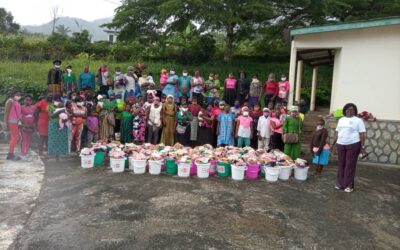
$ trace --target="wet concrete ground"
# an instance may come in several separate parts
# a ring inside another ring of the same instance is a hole
[[[0,144],[0,249],[7,249],[12,243],[29,218],[31,212],[34,208],[42,186],[44,174],[44,167],[43,163],[37,155],[32,152],[32,155],[28,161],[12,162],[4,160],[8,147],[5,145]]]
[[[311,177],[305,183],[292,180],[286,182],[268,183],[264,180],[239,182],[228,179],[214,177],[204,180],[193,177],[186,179],[164,175],[159,176],[141,175],[134,175],[130,173],[115,174],[105,167],[88,170],[81,169],[79,159],[69,159],[58,162],[52,161],[46,162],[45,180],[35,208],[10,249],[395,249],[400,247],[400,203],[399,199],[400,185],[400,168],[358,167],[355,193],[348,194],[333,189],[336,171],[333,166],[327,168],[319,179]]]

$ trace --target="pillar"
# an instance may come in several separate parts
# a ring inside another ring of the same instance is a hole
[[[290,87],[288,99],[288,107],[291,107],[293,104],[294,88],[295,76],[296,66],[297,54],[297,50],[295,46],[295,41],[292,41],[291,44],[290,64],[289,71],[289,79]]]
[[[302,77],[303,61],[301,60],[299,60],[297,64],[297,69],[296,84],[295,101],[298,102],[300,101],[301,91]]]
[[[318,75],[318,67],[314,66],[316,67],[313,67],[312,82],[311,90],[310,107],[310,111],[315,111],[315,107],[316,93],[317,75]]]

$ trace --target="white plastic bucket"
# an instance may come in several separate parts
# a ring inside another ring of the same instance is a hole
[[[189,162],[190,163],[184,162],[178,162],[178,176],[181,177],[189,177],[190,175],[190,171],[191,163]]]
[[[82,155],[81,158],[81,167],[86,169],[89,168],[93,168],[94,166],[94,162],[95,154],[91,155]]]
[[[245,166],[241,166],[231,165],[232,175],[232,179],[235,180],[242,180],[244,179],[245,171],[248,168]]]
[[[125,164],[126,158],[110,158],[110,165],[112,169],[112,172],[116,173],[120,173],[124,172],[125,168]]]
[[[136,174],[144,174],[146,171],[147,160],[136,160],[132,158],[130,158],[130,163],[129,168]]]
[[[200,178],[208,178],[209,176],[211,164],[210,163],[206,163],[204,164],[196,164],[197,168],[197,177]]]
[[[280,171],[280,168],[278,167],[265,167],[265,177],[266,181],[271,182],[276,182],[278,179]]]
[[[296,180],[304,181],[307,180],[308,172],[309,167],[300,168],[296,167],[294,169],[294,176]]]
[[[292,166],[280,166],[279,179],[282,180],[288,180],[290,178],[292,171]]]
[[[161,173],[162,161],[163,160],[149,160],[149,173],[152,175],[159,175]]]

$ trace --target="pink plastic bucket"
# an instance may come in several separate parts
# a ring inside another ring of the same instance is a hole
[[[248,164],[247,167],[246,174],[245,172],[246,179],[251,180],[256,180],[258,177],[260,169],[260,165],[258,164]]]
[[[209,175],[215,175],[217,171],[216,170],[217,166],[217,162],[219,161],[215,160],[211,160],[210,163],[211,165],[210,166]]]
[[[193,159],[190,169],[190,175],[196,175],[197,173],[197,168],[194,160]]]

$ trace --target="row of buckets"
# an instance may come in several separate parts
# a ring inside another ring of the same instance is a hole
[[[258,164],[247,164],[247,166],[238,166],[227,163],[214,160],[209,163],[201,164],[195,164],[195,162],[177,162],[173,159],[157,160],[136,160],[132,158],[119,158],[121,159],[110,158],[110,167],[114,173],[123,173],[127,167],[136,174],[145,174],[147,170],[150,175],[158,175],[163,171],[171,175],[177,175],[180,177],[188,177],[192,175],[197,175],[198,178],[207,178],[211,175],[216,175],[220,177],[227,177],[231,176],[233,180],[244,180],[245,178],[249,180],[255,180],[261,177],[265,177],[266,181],[271,182],[275,182],[278,180],[289,180],[294,169],[294,178],[297,180],[303,181],[307,179],[309,167],[300,168],[291,166],[261,166]],[[104,152],[98,152],[94,155],[81,155],[81,166],[84,168],[92,168],[95,166],[99,166],[104,165],[105,157]]]

